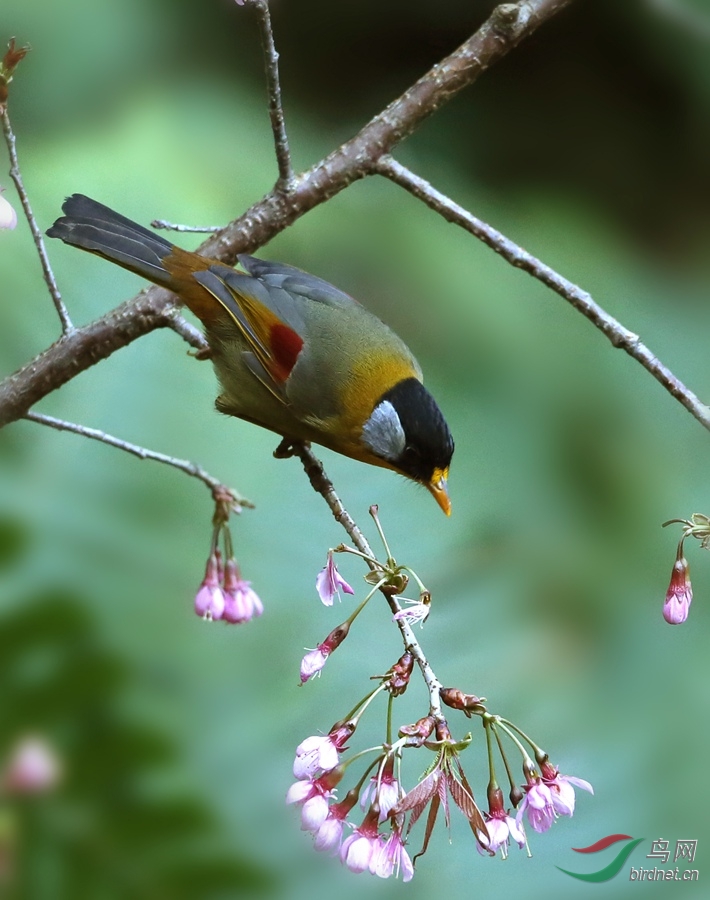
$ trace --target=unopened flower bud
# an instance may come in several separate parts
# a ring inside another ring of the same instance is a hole
[[[663,607],[663,618],[670,624],[675,625],[683,623],[687,618],[692,598],[692,587],[689,576],[689,566],[683,554],[682,541],[679,545],[676,559],[673,568],[670,582]]]
[[[517,785],[513,785],[510,790],[509,794],[509,798],[513,807],[517,807],[523,798],[524,794],[523,790]]]
[[[528,784],[534,783],[534,782],[538,776],[534,765],[532,761],[528,756],[523,761],[522,768],[525,779]]]
[[[387,678],[387,689],[392,696],[399,696],[404,693],[407,688],[413,670],[414,658],[410,651],[406,651],[389,671]]]
[[[351,719],[346,721],[342,721],[334,724],[329,732],[328,737],[339,751],[346,749],[345,744],[353,734],[357,726],[357,721]]]
[[[420,744],[427,740],[433,731],[435,726],[435,721],[431,716],[427,716],[420,719],[415,723],[399,727],[398,733],[400,737],[409,737],[417,740]]]
[[[402,594],[406,589],[409,583],[409,578],[407,574],[403,572],[398,572],[389,576],[385,584],[381,588],[382,593],[388,596],[396,596]],[[381,576],[379,572],[376,571],[368,574],[371,576],[371,583],[378,583]],[[366,575],[366,580],[369,578]]]
[[[8,43],[8,48],[4,55],[0,64],[0,71],[5,78],[9,80],[13,74],[15,69],[30,50],[29,44],[18,48],[16,45],[15,38],[11,38]]]
[[[482,705],[482,699],[475,695],[470,694],[466,694],[459,689],[451,688],[443,688],[440,693],[441,700],[446,705],[450,707],[464,712],[465,715],[470,718],[473,711],[481,712],[485,709]]]
[[[8,48],[0,63],[0,104],[4,104],[8,98],[8,86],[11,81],[15,69],[30,49],[29,45],[17,48],[15,44],[15,39],[12,37],[8,43]]]
[[[493,814],[504,810],[504,806],[503,793],[499,786],[495,783],[489,783],[487,791],[487,797],[489,809],[489,813]]]
[[[435,727],[436,740],[440,742],[453,742],[451,733],[448,727],[448,723],[444,720],[437,720]]]

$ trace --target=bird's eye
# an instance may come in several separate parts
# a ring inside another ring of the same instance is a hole
[[[402,459],[409,463],[415,463],[421,460],[421,454],[419,450],[415,446],[408,444],[410,445],[406,445],[402,454]]]

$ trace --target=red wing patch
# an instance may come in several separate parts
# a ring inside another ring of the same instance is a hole
[[[277,322],[270,327],[270,346],[273,356],[273,361],[269,368],[274,379],[282,383],[287,380],[296,362],[303,345],[303,341],[299,335],[287,325]]]

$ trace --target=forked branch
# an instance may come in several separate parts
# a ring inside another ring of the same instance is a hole
[[[284,192],[279,185],[240,217],[201,245],[199,252],[232,264],[238,253],[254,251],[314,207],[326,201],[357,180],[375,173],[378,160],[414,132],[421,123],[572,0],[522,0],[499,6],[473,36],[449,56],[435,66],[370,122],[354,137],[297,178],[291,191]],[[66,334],[56,343],[0,384],[0,427],[24,416],[35,403],[80,373],[129,343],[156,328],[171,326],[177,299],[165,289],[152,287],[86,327]]]

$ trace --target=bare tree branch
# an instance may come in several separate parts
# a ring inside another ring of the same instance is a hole
[[[524,270],[560,295],[588,319],[609,339],[613,346],[624,350],[641,365],[706,428],[710,431],[710,409],[665,366],[634,333],[630,331],[594,301],[590,294],[569,281],[518,245],[437,190],[429,183],[389,156],[380,158],[377,167],[379,172],[408,191],[448,221],[461,227],[485,243],[514,266]]]
[[[324,202],[357,180],[375,172],[377,161],[413,132],[423,121],[571,1],[567,0],[522,0],[516,4],[505,4],[498,7],[476,33],[457,50],[435,66],[402,95],[368,123],[357,135],[296,179],[295,187],[288,193],[275,189],[222,231],[202,244],[198,252],[232,264],[238,253],[254,251],[314,207]],[[65,336],[13,375],[0,384],[0,427],[23,416],[32,405],[79,373],[154,328],[168,326],[177,299],[163,288],[152,287],[92,324]]]

